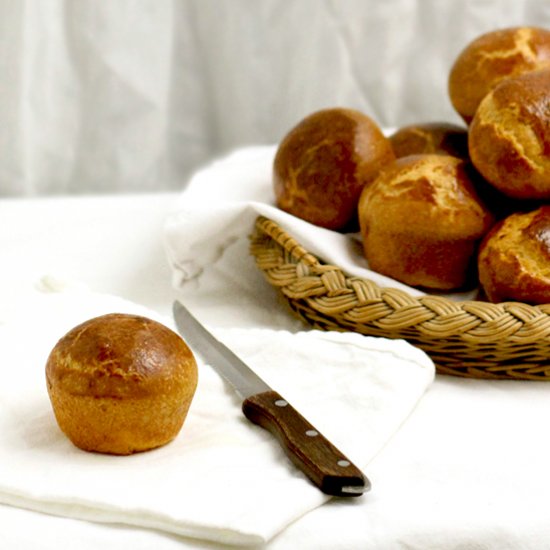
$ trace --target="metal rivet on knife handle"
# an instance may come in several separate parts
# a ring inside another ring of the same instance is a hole
[[[251,396],[243,402],[243,412],[248,419],[267,430],[278,439],[288,457],[326,494],[337,496],[359,496],[370,489],[370,484],[368,480],[356,466],[319,432],[299,413],[275,391],[269,391]],[[285,406],[281,407],[280,402],[286,402]]]

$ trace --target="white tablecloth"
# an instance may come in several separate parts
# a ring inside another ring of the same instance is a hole
[[[371,463],[368,472],[374,492],[352,501],[333,500],[301,518],[269,543],[269,550],[296,548],[307,549],[363,548],[376,549],[533,549],[550,548],[550,447],[547,436],[547,420],[550,416],[550,387],[547,383],[479,381],[439,376],[403,427]],[[46,272],[86,283],[94,291],[116,294],[168,315],[175,292],[171,289],[169,270],[162,244],[163,222],[175,206],[176,194],[0,201],[0,248],[2,255],[0,298],[28,284]],[[7,506],[0,506],[1,548],[33,549],[40,548],[153,548],[160,550],[191,548],[214,548],[206,544],[149,530],[98,524],[46,515]],[[282,309],[284,305],[273,297],[268,306]],[[258,288],[265,284],[259,275]]]

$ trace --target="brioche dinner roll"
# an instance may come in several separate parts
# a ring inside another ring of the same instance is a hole
[[[472,162],[488,182],[507,195],[519,199],[550,199],[550,69],[526,73],[517,77],[505,80],[484,98],[477,111],[469,130],[469,149]]]
[[[456,59],[449,74],[448,89],[452,105],[467,123],[472,120],[481,101],[496,85],[504,79],[530,71],[550,67],[550,31],[535,27],[515,27],[493,31],[483,34],[466,46]]]
[[[493,216],[477,195],[465,162],[454,157],[441,155],[414,155],[398,159],[384,169],[376,180],[362,192],[359,204],[359,219],[365,255],[371,269],[414,287],[445,290],[458,289],[476,282],[475,255],[479,241],[493,225]]]
[[[357,223],[357,204],[363,187],[375,178],[382,166],[394,159],[394,154],[388,140],[376,124],[367,116],[355,110],[340,108],[333,108],[316,112],[305,118],[286,135],[277,149],[273,169],[273,181],[276,203],[279,208],[313,224],[333,230],[346,230]]]
[[[445,154],[464,159],[469,159],[468,146],[468,133],[467,129],[456,124],[441,122],[434,122],[430,123],[420,123],[402,127],[389,136],[390,142],[397,158],[411,155],[422,154]]]
[[[48,392],[59,427],[76,446],[87,451],[125,455],[162,446],[176,437],[182,427],[197,386],[197,365],[191,350],[178,335],[160,323],[140,316],[124,314],[107,314],[87,321],[72,329],[56,343],[47,360],[46,375]]]
[[[518,301],[531,304],[541,304],[550,303],[550,206],[543,206],[530,212],[513,214],[497,224],[488,234],[480,246],[478,264],[480,284],[490,302],[511,301]]]
[[[397,158],[411,155],[424,154],[438,154],[454,156],[470,163],[470,157],[468,149],[468,129],[456,124],[440,122],[420,123],[402,127],[389,137],[392,147]],[[470,165],[467,169],[475,186],[477,194],[490,209],[498,220],[517,210],[518,206],[516,201],[505,195],[490,184],[479,174],[473,174],[474,167]]]

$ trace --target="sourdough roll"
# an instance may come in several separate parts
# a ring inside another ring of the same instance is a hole
[[[397,158],[411,155],[422,154],[446,154],[467,160],[469,158],[468,147],[468,133],[467,129],[456,124],[441,122],[433,122],[429,123],[420,123],[401,127],[389,136],[390,142]]]
[[[359,219],[365,255],[371,269],[412,286],[430,289],[448,290],[461,288],[476,283],[475,256],[479,242],[493,224],[493,216],[477,195],[465,162],[454,157],[441,155],[418,155],[400,158],[383,170],[375,182],[365,189],[361,196],[359,206]]]
[[[320,110],[306,117],[284,137],[277,150],[273,168],[273,182],[276,204],[279,208],[313,224],[330,229],[343,231],[354,227],[357,221],[357,204],[363,187],[375,178],[382,166],[394,159],[394,154],[388,140],[377,125],[367,116],[355,110],[340,108]]]
[[[197,385],[197,366],[192,352],[178,335],[160,323],[144,317],[124,314],[109,314],[91,319],[72,329],[55,345],[48,358],[46,368],[47,389],[59,427],[76,446],[87,451],[125,455],[158,447],[171,441],[179,432],[185,419]]]
[[[504,79],[530,71],[550,67],[550,31],[541,28],[524,26],[502,29],[486,33],[473,40],[457,57],[451,69],[449,76],[448,89],[451,102],[456,110],[468,124],[472,120],[481,101],[496,85]]]
[[[517,301],[533,304],[541,304],[550,303],[550,206],[543,206],[530,212],[513,214],[497,224],[489,233],[480,246],[478,264],[480,284],[487,298],[492,302]]]
[[[543,199],[550,198],[550,69],[526,73],[517,77],[505,80],[484,98],[477,111],[469,130],[469,149],[472,162],[488,182],[508,196],[519,199]]]

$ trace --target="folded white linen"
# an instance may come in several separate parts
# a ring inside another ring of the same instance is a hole
[[[328,500],[291,464],[268,433],[245,420],[237,397],[208,366],[199,361],[199,385],[183,429],[173,442],[157,450],[121,457],[84,452],[73,446],[57,427],[46,389],[44,369],[48,353],[64,332],[90,317],[113,311],[146,315],[172,327],[172,322],[141,306],[113,296],[96,294],[79,285],[50,292],[35,290],[11,297],[18,308],[7,308],[11,315],[0,322],[0,347],[3,359],[0,397],[0,502],[71,518],[129,524],[196,538],[244,546],[265,542],[296,519]],[[364,468],[402,424],[434,378],[434,365],[424,353],[402,341],[391,341],[350,334],[311,331],[298,333],[261,329],[218,329],[215,333],[247,361],[359,466]]]
[[[273,289],[268,291],[250,253],[248,239],[257,215],[263,215],[276,222],[308,250],[329,264],[337,265],[349,274],[370,279],[382,287],[400,288],[413,296],[422,296],[423,292],[369,269],[363,253],[359,234],[343,234],[316,226],[280,210],[275,206],[272,182],[272,167],[276,146],[253,146],[235,151],[224,158],[215,161],[195,174],[182,194],[173,214],[169,216],[165,225],[165,246],[172,269],[174,286],[186,293],[186,298],[204,310],[210,308],[212,315],[203,312],[203,319],[215,322],[221,326],[238,323],[265,326],[291,327],[288,312],[280,316]],[[450,298],[460,300],[475,298],[476,290],[446,294]],[[240,311],[241,319],[234,314]]]
[[[220,255],[226,246],[240,236],[249,234],[256,216],[263,215],[278,223],[310,251],[327,262],[337,265],[350,274],[369,278],[381,285],[401,288],[415,295],[421,296],[422,292],[368,269],[368,265],[361,252],[361,245],[357,234],[343,234],[316,226],[278,209],[274,204],[274,193],[272,183],[272,165],[276,146],[257,146],[238,150],[200,170],[190,181],[181,198],[179,211],[168,219],[166,229],[168,250],[173,266],[182,279],[188,279],[196,275]]]

